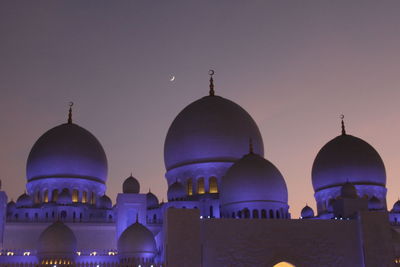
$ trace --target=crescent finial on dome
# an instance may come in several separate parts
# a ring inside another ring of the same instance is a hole
[[[209,79],[210,83],[209,87],[210,89],[209,94],[210,96],[214,96],[215,95],[214,86],[213,80],[213,76],[215,73],[215,71],[213,70],[209,70],[210,80]]]
[[[249,138],[249,152],[250,154],[254,154],[254,151],[252,138]]]
[[[72,124],[72,106],[75,104],[72,102],[73,101],[69,102],[69,109],[68,120],[68,124]]]
[[[341,120],[341,125],[342,131],[342,135],[346,135],[345,127],[344,120],[344,115],[343,114],[340,116]]]

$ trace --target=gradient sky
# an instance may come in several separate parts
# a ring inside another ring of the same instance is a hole
[[[266,158],[274,163],[285,177],[289,192],[289,202],[292,217],[296,218],[306,202],[315,209],[311,179],[311,167],[316,154],[325,143],[340,133],[340,114],[345,114],[347,132],[364,139],[374,146],[384,160],[387,172],[388,204],[390,208],[400,195],[400,125],[398,121],[400,110],[400,1],[263,1],[226,0],[180,1],[107,1],[99,0],[71,1],[4,1],[0,1],[0,175],[4,189],[10,198],[16,199],[25,189],[25,164],[30,149],[39,136],[49,129],[67,120],[68,101],[74,101],[74,121],[90,131],[100,140],[108,156],[109,170],[107,193],[115,201],[116,194],[121,191],[122,182],[131,172],[141,182],[141,190],[144,194],[150,188],[161,199],[166,197],[166,181],[164,177],[163,144],[170,123],[185,106],[208,93],[208,69],[215,69],[216,94],[235,101],[249,112],[258,124],[264,139]],[[171,75],[177,76],[174,82],[168,81]]]

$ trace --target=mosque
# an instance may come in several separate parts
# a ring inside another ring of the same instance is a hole
[[[93,134],[74,122],[70,108],[67,123],[52,128],[39,137],[29,153],[26,169],[26,191],[15,202],[9,201],[6,192],[0,190],[0,266],[76,266],[80,267],[115,266],[156,267],[160,266],[183,267],[243,266],[284,267],[315,267],[400,266],[400,201],[394,203],[393,208],[388,210],[386,200],[386,176],[384,163],[376,150],[364,140],[346,133],[342,117],[341,134],[324,145],[315,157],[311,175],[317,210],[304,206],[300,218],[291,218],[287,187],[281,172],[264,155],[263,141],[257,124],[247,112],[236,103],[215,94],[212,72],[210,78],[210,90],[208,95],[188,105],[176,116],[167,133],[164,149],[168,202],[160,202],[153,193],[141,193],[139,181],[131,176],[125,180],[115,201],[106,196],[107,170],[107,158],[102,146]]]

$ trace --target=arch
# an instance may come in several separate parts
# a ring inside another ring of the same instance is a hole
[[[273,219],[274,217],[274,213],[272,209],[270,210],[269,211],[269,218]]]
[[[266,217],[267,219],[267,213],[265,209],[262,209],[261,212],[261,218],[265,219]]]
[[[91,196],[90,203],[94,205],[95,203],[96,205],[96,200],[95,193],[93,192],[91,192]]]
[[[212,219],[214,216],[213,205],[212,207],[212,204],[209,208],[209,215]]]
[[[52,192],[52,201],[55,202],[58,200],[58,189],[54,189]]]
[[[44,202],[47,203],[49,202],[48,190],[46,189],[44,192]]]
[[[250,218],[250,212],[248,208],[246,208],[243,210],[244,216],[244,218]]]
[[[41,202],[41,198],[40,191],[36,191],[35,195],[35,199],[33,200],[35,200],[35,204],[39,204]]]
[[[83,191],[82,196],[82,203],[87,203],[87,192],[85,191]]]
[[[280,214],[279,210],[276,210],[276,218],[279,219],[280,218]]]
[[[240,218],[242,218],[242,211],[238,211],[237,213],[237,217]]]
[[[218,193],[218,189],[217,178],[214,176],[213,176],[209,178],[209,193]]]
[[[200,194],[204,194],[205,192],[205,188],[204,177],[202,177],[198,179],[197,184],[198,185],[197,188],[197,193]]]
[[[78,194],[78,190],[77,189],[73,189],[72,194],[72,202],[78,202],[79,199]]]
[[[272,266],[274,267],[296,267],[295,265],[285,261],[283,261],[278,263],[274,265]]]
[[[193,195],[193,183],[192,178],[189,178],[187,181],[187,186],[186,190],[187,188],[187,193],[189,196]]]
[[[259,218],[259,213],[257,209],[254,209],[252,212],[252,217],[255,218]]]

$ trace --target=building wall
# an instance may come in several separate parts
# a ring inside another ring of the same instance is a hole
[[[394,257],[390,236],[390,226],[385,212],[373,212],[361,214],[358,220],[293,220],[231,219],[199,219],[199,211],[170,209],[166,213],[164,230],[166,234],[164,246],[166,250],[165,259],[167,266],[272,266],[276,263],[282,261],[290,262],[296,266],[330,267],[387,266],[392,266]]]

